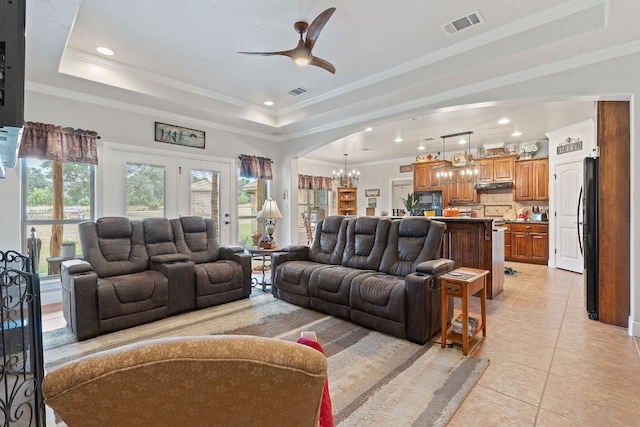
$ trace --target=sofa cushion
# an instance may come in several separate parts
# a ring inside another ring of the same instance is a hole
[[[314,269],[311,273],[309,281],[309,291],[311,307],[318,310],[334,315],[345,318],[350,318],[349,298],[351,283],[356,276],[375,272],[371,270],[363,270],[340,266],[329,266],[331,267]]]
[[[330,216],[318,222],[313,241],[309,249],[308,256],[309,260],[314,262],[326,264],[341,264],[345,244],[347,220],[342,216]]]
[[[99,279],[97,284],[99,319],[101,320],[130,314],[162,307],[166,309],[168,298],[168,281],[166,277],[157,271],[150,270],[145,272]]]
[[[367,270],[378,270],[384,251],[387,239],[388,232],[391,221],[387,218],[365,217],[358,218],[349,220],[346,229],[346,240],[344,254],[342,260],[342,265],[349,267]]]
[[[308,295],[309,297],[309,280],[312,272],[317,269],[322,269],[330,267],[330,265],[308,261],[290,261],[277,266],[273,276],[279,291],[304,297],[304,305],[309,307]]]
[[[151,258],[157,255],[170,254],[174,254],[178,252],[176,247],[173,230],[169,219],[165,218],[147,218],[142,221],[144,232],[144,239],[148,254]]]
[[[219,250],[215,228],[211,219],[194,216],[185,216],[183,217],[171,220],[176,246],[178,251],[189,256],[191,260],[197,264],[217,261],[220,257]]]
[[[405,337],[405,282],[404,278],[382,273],[373,273],[354,277],[351,284],[350,295],[351,317],[353,321],[367,327],[401,337]]]
[[[103,217],[94,222],[82,222],[78,227],[84,259],[91,264],[98,277],[108,277],[142,272],[148,268],[149,260],[143,238],[143,228],[140,221],[131,221],[127,218],[117,217]]]
[[[437,257],[439,253],[445,227],[443,223],[429,220],[423,217],[409,217],[393,221],[390,225],[387,242],[381,262],[379,270],[388,274],[403,277],[415,271],[418,264],[424,261],[431,260]]]

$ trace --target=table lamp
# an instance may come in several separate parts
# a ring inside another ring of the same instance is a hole
[[[257,219],[264,219],[266,232],[260,243],[260,247],[270,249],[276,247],[275,241],[272,236],[275,231],[276,219],[282,219],[283,216],[279,210],[276,201],[270,199],[266,200],[262,210],[256,216]]]

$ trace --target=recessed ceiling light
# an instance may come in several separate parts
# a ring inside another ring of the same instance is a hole
[[[267,106],[273,106],[274,104],[274,102],[272,101],[264,101],[264,105]]]
[[[458,142],[460,145],[465,144],[468,142],[463,138],[461,138]]]
[[[372,128],[370,127],[368,127],[364,129],[367,133],[368,132],[372,131]]]
[[[421,144],[422,145],[418,146],[418,150],[425,150],[426,148],[425,146]]]
[[[398,137],[396,137],[394,141],[394,142],[399,143],[403,141],[402,138]]]
[[[114,53],[111,49],[104,47],[99,47],[95,49],[101,54],[108,56],[112,56]]]
[[[512,133],[512,136],[517,137],[517,136],[521,136],[523,134],[519,131],[516,131]]]
[[[510,121],[511,120],[507,118],[503,118],[498,121],[499,124],[508,124]]]

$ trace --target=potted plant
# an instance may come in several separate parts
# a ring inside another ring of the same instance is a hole
[[[401,199],[405,207],[406,212],[405,216],[406,215],[410,216],[412,213],[413,208],[414,208],[416,203],[413,197],[413,193],[408,193],[407,198],[405,199]]]
[[[66,240],[62,242],[61,249],[61,254],[62,258],[66,259],[70,259],[75,258],[76,252],[76,242],[74,241]]]

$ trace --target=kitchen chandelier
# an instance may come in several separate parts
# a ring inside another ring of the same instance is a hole
[[[360,172],[355,170],[355,169],[351,172],[347,172],[347,158],[348,154],[344,154],[344,169],[341,169],[338,173],[334,170],[332,173],[332,177],[334,184],[338,187],[357,187],[359,180]]]
[[[472,156],[470,143],[472,131],[466,131],[458,133],[441,136],[443,145],[443,158],[445,158],[445,143],[447,138],[460,137],[466,136],[468,148],[464,155],[458,154],[454,155],[451,163],[442,165],[436,173],[436,177],[439,183],[474,182],[478,179],[479,170],[476,166]]]

